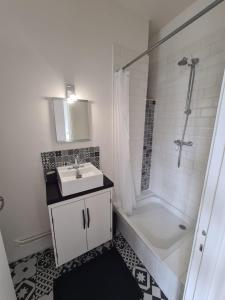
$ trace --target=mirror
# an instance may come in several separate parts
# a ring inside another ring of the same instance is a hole
[[[55,123],[57,142],[64,142],[85,141],[90,140],[90,113],[89,102],[86,100],[78,100],[73,102],[69,102],[65,99],[54,99],[53,101],[54,109]]]

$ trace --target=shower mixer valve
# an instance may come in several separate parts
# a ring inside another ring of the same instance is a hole
[[[182,146],[193,146],[193,142],[191,141],[186,142],[181,140],[175,140],[174,142],[177,146],[181,147]]]
[[[192,112],[190,108],[186,109],[184,112],[186,115],[190,115]]]

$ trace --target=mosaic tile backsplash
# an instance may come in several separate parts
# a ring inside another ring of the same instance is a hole
[[[56,167],[62,166],[68,164],[74,164],[75,162],[75,158],[78,154],[79,160],[78,158],[78,163],[82,163],[91,162],[95,167],[100,168],[100,151],[99,147],[90,147],[86,148],[74,149],[67,150],[44,152],[41,153],[41,157],[45,176],[47,172],[52,171],[56,169]]]
[[[143,157],[142,164],[141,188],[142,191],[146,190],[149,188],[150,180],[150,170],[151,166],[152,150],[152,143],[153,133],[154,121],[155,101],[147,98],[146,103],[145,117],[144,134]]]

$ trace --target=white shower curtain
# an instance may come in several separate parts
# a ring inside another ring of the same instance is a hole
[[[133,178],[131,168],[130,156],[129,137],[129,72],[121,70],[114,74],[114,92],[113,113],[114,135],[114,140],[113,144],[114,148],[114,167],[115,199],[114,203],[117,207],[121,207],[127,215],[131,215],[136,203],[135,191]]]

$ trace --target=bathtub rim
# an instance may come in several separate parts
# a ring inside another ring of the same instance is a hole
[[[161,289],[169,300],[181,300],[183,295],[184,283],[180,279],[169,267],[165,262],[153,253],[152,249],[147,246],[142,239],[123,217],[118,213],[118,228],[119,232],[123,235],[140,260],[144,265],[150,274],[159,285]]]
[[[137,208],[146,204],[144,203],[149,201],[149,197],[150,199],[154,199],[157,202],[159,202],[164,206],[171,212],[178,217],[184,220],[189,226],[190,227],[194,227],[196,226],[196,222],[197,220],[192,218],[189,216],[185,214],[180,210],[170,203],[170,202],[159,196],[150,190],[148,190],[148,191],[144,193],[143,192],[144,196],[140,196],[138,197],[138,201],[136,202],[136,206]]]
[[[158,248],[153,245],[145,236],[140,230],[136,228],[136,227],[130,219],[122,209],[115,206],[114,205],[114,210],[122,217],[141,239],[147,247],[151,249],[154,254],[159,260],[163,261],[182,245],[189,236],[193,236],[194,232],[194,227],[190,226],[183,236],[170,247],[166,249]],[[148,203],[154,202],[159,203],[163,206],[164,206],[158,198],[156,196],[157,200],[158,201],[149,201]],[[173,213],[172,211],[169,212]]]

